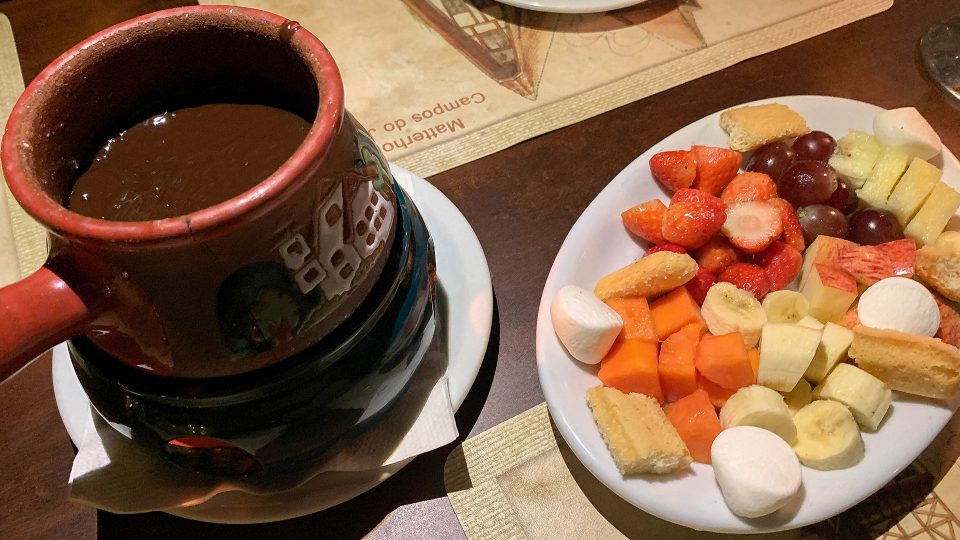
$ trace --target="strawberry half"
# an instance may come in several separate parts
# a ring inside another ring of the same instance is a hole
[[[788,245],[782,242],[774,241],[767,249],[755,256],[754,262],[765,270],[769,279],[770,290],[775,291],[784,289],[794,280],[801,270],[803,259],[801,254]]]
[[[727,209],[727,216],[722,228],[723,233],[733,245],[748,253],[759,253],[772,244],[782,233],[782,225],[778,209],[766,202],[743,202],[730,205]]]
[[[696,157],[696,179],[692,186],[713,195],[720,195],[723,190],[738,173],[741,163],[742,156],[739,152],[726,148],[702,146],[694,145],[691,149]]]
[[[737,263],[730,266],[721,273],[718,279],[722,282],[728,282],[735,285],[739,288],[753,294],[757,300],[761,300],[770,291],[770,284],[767,272],[759,266],[748,263]]]
[[[662,151],[650,157],[649,164],[652,176],[665,187],[671,191],[676,191],[683,188],[689,188],[693,183],[697,174],[697,161],[694,152],[687,150]]]
[[[622,212],[621,217],[625,227],[632,233],[654,244],[661,244],[665,242],[661,233],[663,217],[667,208],[661,200],[655,199],[640,204]]]
[[[740,262],[741,257],[739,253],[730,243],[725,237],[718,235],[712,238],[703,246],[695,252],[694,257],[699,266],[707,270],[715,275],[719,275],[725,268],[735,263]]]
[[[694,276],[684,285],[698,305],[702,305],[709,289],[717,282],[717,278],[709,271],[701,267]]]
[[[647,256],[660,251],[668,251],[680,254],[688,254],[687,250],[681,246],[671,243],[665,243],[663,244],[655,245],[646,250],[643,256]]]
[[[694,249],[702,246],[721,229],[726,219],[726,206],[719,198],[694,190],[681,190],[678,194],[685,192],[697,192],[693,196],[683,193],[684,198],[678,202],[672,200],[664,216],[662,230],[663,237],[666,241],[674,243],[688,249]]]
[[[805,238],[795,209],[792,204],[784,199],[775,197],[765,201],[778,209],[783,229],[781,240],[802,254],[806,247]]]
[[[746,172],[738,175],[724,188],[721,197],[722,200],[729,205],[737,202],[760,201],[764,201],[778,196],[776,185],[770,177],[764,173],[754,172]]]

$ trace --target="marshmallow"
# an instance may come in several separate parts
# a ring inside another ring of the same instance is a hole
[[[882,112],[875,117],[873,127],[875,137],[881,145],[898,147],[909,155],[923,159],[929,159],[940,153],[942,148],[941,140],[935,131],[919,112],[914,107],[906,107]]]
[[[782,438],[767,430],[752,426],[739,426],[722,430],[711,446],[711,459],[716,479],[726,503],[733,513],[742,517],[753,518],[771,514],[784,506],[799,492],[802,480],[800,463],[793,449]]]
[[[551,305],[551,317],[556,334],[571,356],[585,364],[596,364],[606,355],[620,332],[623,325],[622,317],[590,292],[576,286],[569,285],[564,287],[558,292]]]
[[[893,277],[883,279],[866,289],[861,296],[857,307],[860,323],[867,327],[892,330],[931,337],[936,333],[940,325],[940,314],[939,309],[931,293],[922,285],[914,280],[902,277]]]

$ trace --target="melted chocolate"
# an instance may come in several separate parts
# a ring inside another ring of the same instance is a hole
[[[310,129],[310,122],[290,112],[266,105],[213,103],[158,114],[127,129],[107,141],[96,154],[87,170],[80,174],[72,190],[68,207],[75,212],[91,217],[120,221],[152,220],[182,215],[217,204],[242,193],[266,178],[291,156]]]

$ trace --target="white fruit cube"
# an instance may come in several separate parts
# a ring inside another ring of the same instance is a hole
[[[859,198],[871,206],[881,208],[885,207],[888,198],[907,166],[910,157],[898,147],[882,147],[879,159],[863,185],[856,191]]]
[[[814,264],[807,278],[801,286],[800,293],[806,297],[810,304],[809,314],[822,322],[835,321],[843,316],[859,295],[856,280],[848,273],[836,267],[820,264]]]
[[[829,322],[824,326],[820,344],[814,357],[804,374],[805,378],[816,383],[822,382],[839,361],[846,359],[848,350],[854,338],[854,333],[850,330],[834,323]]]
[[[791,323],[768,323],[763,326],[760,343],[760,356],[757,382],[761,385],[782,392],[788,392],[795,388],[812,360],[820,343],[821,331]]]
[[[950,219],[960,207],[960,194],[941,180],[933,189],[931,193],[920,209],[904,230],[905,236],[915,239],[919,247],[935,242],[937,238],[944,229]]]
[[[901,226],[906,226],[916,213],[940,180],[942,174],[942,170],[919,158],[914,158],[888,199],[886,207],[896,216]]]
[[[813,390],[813,399],[828,399],[840,402],[847,406],[860,426],[872,430],[876,430],[885,416],[892,400],[892,390],[878,378],[855,366],[844,363],[837,365],[822,383]]]

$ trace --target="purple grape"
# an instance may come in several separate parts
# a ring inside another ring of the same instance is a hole
[[[849,239],[861,245],[876,245],[903,238],[903,232],[895,216],[888,211],[874,208],[868,208],[856,212],[850,216],[849,221],[850,232]]]
[[[795,154],[794,150],[787,144],[783,142],[774,142],[759,148],[755,151],[745,168],[746,171],[763,173],[768,175],[775,182],[779,179],[794,160]]]
[[[820,234],[839,238],[848,238],[848,223],[844,215],[838,209],[822,204],[814,204],[799,208],[797,212],[800,224],[804,234],[805,240],[808,247]]]
[[[849,215],[857,210],[859,201],[855,191],[846,180],[838,177],[836,189],[825,203],[826,204],[835,208],[845,215]]]
[[[827,161],[835,151],[836,143],[834,139],[827,133],[820,131],[811,131],[811,132],[801,136],[796,139],[793,144],[793,149],[796,153],[796,160],[802,160]]]
[[[837,179],[835,171],[826,162],[805,160],[807,161],[795,161],[784,173],[777,183],[778,192],[780,196],[792,203],[796,207],[825,203],[837,188]]]

